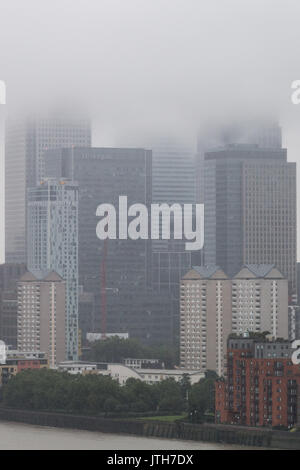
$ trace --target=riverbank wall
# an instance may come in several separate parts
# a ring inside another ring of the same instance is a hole
[[[40,412],[0,408],[0,421],[10,421],[42,426],[67,428],[117,434],[129,434],[146,437],[153,437],[219,443],[260,447],[290,450],[300,450],[300,432],[288,432],[266,429],[229,426],[225,425],[207,424],[193,424],[180,421],[174,422],[166,422],[157,420],[135,419],[117,419],[46,412]]]

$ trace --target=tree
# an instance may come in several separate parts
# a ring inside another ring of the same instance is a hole
[[[201,421],[206,413],[210,413],[214,414],[215,410],[215,381],[218,375],[212,372],[214,371],[207,371],[206,377],[202,379],[196,384],[192,385],[189,395],[189,410],[192,415],[197,415]]]
[[[125,339],[117,337],[111,337],[104,340],[97,341],[93,344],[90,352],[87,358],[89,360],[99,362],[114,362],[118,363],[122,362],[124,358],[156,359],[160,360],[164,365],[165,368],[174,368],[175,364],[178,363],[179,355],[178,351],[171,345],[158,345],[149,347],[142,345],[137,339]]]
[[[92,348],[89,355],[89,359],[93,361],[102,362],[114,362],[119,363],[125,358],[130,357],[134,358],[145,357],[145,352],[143,346],[137,341],[133,339],[125,339],[117,337],[113,337],[103,340],[93,343]]]
[[[171,412],[171,411],[175,413],[182,412],[185,408],[185,400],[182,394],[181,384],[177,382],[172,378],[170,378],[153,385],[157,387],[158,395],[159,395],[158,410],[164,412],[164,411]]]
[[[182,378],[180,382],[181,387],[182,391],[182,395],[185,400],[188,400],[188,396],[191,389],[191,385],[190,376],[187,374],[183,374]]]

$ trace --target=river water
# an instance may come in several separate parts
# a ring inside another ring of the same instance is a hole
[[[36,426],[18,423],[6,422],[0,422],[0,450],[115,450],[113,451],[122,450],[217,450],[248,449],[245,447],[199,442],[152,438],[147,438],[135,436],[110,434],[86,431]]]

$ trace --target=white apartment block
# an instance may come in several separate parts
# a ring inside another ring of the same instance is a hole
[[[224,365],[224,358],[226,351],[226,346],[227,338],[231,331],[231,281],[223,271],[217,266],[203,266],[199,267],[195,267],[185,275],[181,282],[180,321],[180,365],[182,368],[205,371],[206,370],[214,370],[221,375]]]
[[[280,272],[274,265],[266,264],[255,265],[249,264],[244,266],[236,276],[232,280],[232,333],[241,334],[248,331],[255,332],[259,332],[268,331],[274,339],[281,337],[288,340],[289,332],[288,305],[288,282]]]
[[[185,275],[181,282],[180,319],[180,365],[184,368],[204,371],[213,370],[222,375],[224,371],[224,366],[227,344],[227,339],[230,333],[242,334],[249,331],[256,332],[268,331],[275,339],[281,337],[287,340],[289,331],[288,310],[288,282],[274,265],[246,265],[231,279],[216,265],[195,267]]]
[[[58,362],[66,359],[66,343],[65,339],[66,317],[65,283],[57,273],[53,272],[46,274],[40,279],[35,276],[30,272],[26,272],[20,279],[18,283],[18,336],[17,341],[18,351],[28,352],[35,351],[42,351],[46,352],[50,367],[55,367]]]

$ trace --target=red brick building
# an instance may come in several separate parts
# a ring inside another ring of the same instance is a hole
[[[216,422],[252,426],[292,427],[299,422],[300,406],[300,366],[291,363],[292,350],[288,341],[263,341],[252,338],[229,338],[228,345],[226,372],[226,378],[221,378],[216,381]]]

